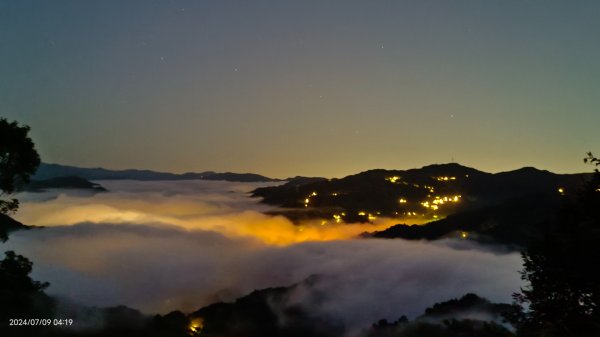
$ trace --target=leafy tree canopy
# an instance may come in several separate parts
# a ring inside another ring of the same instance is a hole
[[[522,278],[529,285],[514,297],[517,302],[529,308],[514,318],[513,323],[520,327],[522,336],[579,336],[600,336],[600,270],[597,266],[597,259],[600,254],[600,201],[600,172],[596,169],[590,182],[570,200],[565,200],[565,206],[557,214],[556,221],[546,224],[546,234],[544,238],[532,244],[523,252],[524,266]],[[584,162],[600,167],[600,160],[588,152]]]
[[[16,121],[10,122],[3,118],[0,118],[0,196],[13,193],[20,186],[28,182],[30,175],[35,172],[40,163],[40,158],[31,139],[28,135],[30,128],[24,125],[19,125]],[[0,199],[0,213],[5,214],[15,212],[18,207],[18,201],[15,199],[6,200]]]

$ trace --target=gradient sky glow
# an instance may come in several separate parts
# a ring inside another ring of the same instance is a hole
[[[581,161],[586,151],[600,152],[600,3],[596,1],[201,1],[0,1],[0,115],[28,124],[44,161],[83,166],[100,166],[110,168],[143,168],[176,172],[204,170],[254,172],[276,177],[299,175],[341,176],[373,168],[408,168],[451,161],[493,172],[531,165],[558,172],[590,171]]]

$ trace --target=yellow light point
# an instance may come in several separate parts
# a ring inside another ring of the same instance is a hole
[[[306,203],[304,204],[308,204],[310,201],[309,197],[308,199],[307,197],[304,202]]]
[[[438,215],[433,215],[433,218],[436,219],[438,218]]]
[[[317,196],[317,192],[313,192],[312,191],[311,196]]]
[[[434,210],[437,210],[438,208],[438,206],[436,205],[434,205],[430,207]]]
[[[460,237],[464,239],[468,238],[468,232],[464,231],[462,231],[460,235],[462,236]]]
[[[558,192],[562,195],[564,195],[564,189],[562,188],[558,188]]]
[[[321,226],[323,226],[327,224],[327,221],[323,220],[321,222]]]
[[[399,201],[399,203],[407,203],[407,200],[402,198],[400,198]]]
[[[377,217],[369,213],[368,216],[368,220],[372,221],[377,219]]]
[[[389,181],[392,183],[396,183],[400,178],[399,176],[392,176],[394,177],[389,177],[385,179]]]
[[[188,328],[191,335],[196,335],[200,334],[203,328],[204,324],[204,323],[203,319],[198,317],[191,320]]]
[[[342,216],[346,216],[346,213],[344,212],[341,213]]]
[[[454,202],[458,202],[460,197],[461,196],[454,196],[453,200]]]
[[[362,211],[357,213],[359,214],[357,215],[362,216],[366,216],[366,213]]]
[[[332,196],[338,196],[338,193],[334,192],[333,194],[332,192]]]
[[[431,207],[430,206],[429,202],[427,201],[423,202],[422,201],[421,205],[427,208]]]

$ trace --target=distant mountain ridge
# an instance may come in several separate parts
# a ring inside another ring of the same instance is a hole
[[[32,180],[26,185],[22,189],[23,191],[32,192],[42,192],[48,189],[78,189],[87,190],[95,192],[106,192],[107,190],[99,184],[91,182],[83,178],[76,176],[65,176],[63,177],[58,177],[40,180]]]
[[[253,196],[262,198],[262,202],[283,207],[270,213],[283,215],[294,221],[306,219],[322,219],[324,226],[328,223],[373,222],[379,217],[398,218],[398,225],[383,231],[365,234],[365,237],[419,239],[433,240],[448,237],[470,238],[497,243],[521,245],[540,233],[535,226],[548,221],[558,207],[576,193],[583,184],[591,178],[592,174],[558,174],[530,167],[492,174],[452,163],[431,165],[417,169],[401,170],[391,170],[375,169],[338,179],[307,180],[287,183],[283,185],[254,189]],[[411,224],[429,222],[424,225],[411,226]]]
[[[373,217],[378,215],[385,216],[417,215],[444,216],[463,209],[492,205],[502,201],[525,195],[538,194],[557,194],[559,190],[571,191],[589,178],[590,174],[557,174],[532,168],[523,168],[511,171],[492,174],[454,163],[425,166],[419,169],[399,170],[374,169],[337,179],[318,179],[293,181],[279,186],[258,188],[252,192],[254,196],[263,198],[262,202],[288,208],[312,211],[319,209],[337,210],[346,213],[344,219],[350,221],[367,221],[370,213]]]
[[[236,182],[266,182],[281,181],[278,179],[273,179],[258,174],[248,173],[234,173],[230,172],[220,173],[209,171],[198,173],[191,172],[180,174],[153,171],[149,170],[128,169],[124,170],[113,170],[101,168],[84,168],[80,167],[56,164],[42,163],[35,174],[31,179],[38,180],[46,180],[61,177],[74,176],[90,180],[140,180],[144,181],[163,180],[191,180],[195,179],[208,180],[220,180]]]

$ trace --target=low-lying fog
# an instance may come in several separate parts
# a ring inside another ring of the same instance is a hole
[[[357,234],[387,227],[396,222],[383,218],[377,224],[322,225],[320,220],[296,226],[282,216],[267,216],[260,212],[272,209],[249,197],[247,192],[261,185],[257,184],[199,181],[155,182],[101,181],[110,192],[93,195],[52,193],[19,195],[21,207],[15,218],[28,225],[48,226],[44,229],[14,232],[1,250],[14,250],[34,261],[33,278],[50,282],[49,293],[89,305],[108,306],[123,304],[150,313],[178,309],[189,312],[216,301],[229,301],[260,288],[291,285],[315,274],[324,276],[318,287],[329,295],[319,304],[310,303],[311,310],[340,319],[351,326],[366,326],[381,318],[395,319],[406,313],[412,319],[433,303],[474,292],[493,301],[511,302],[511,293],[519,290],[521,259],[518,253],[500,254],[466,241],[440,241],[433,243],[393,240],[355,239]],[[305,298],[299,291],[293,300],[302,304]]]

